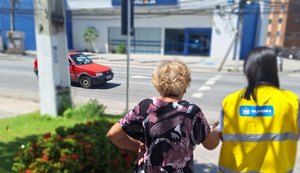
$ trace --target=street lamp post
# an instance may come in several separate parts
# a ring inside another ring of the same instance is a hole
[[[121,34],[123,35],[127,35],[127,44],[126,48],[127,58],[127,68],[126,87],[126,112],[128,112],[129,108],[129,80],[130,74],[129,76],[130,62],[130,52],[131,48],[130,44],[131,38],[131,34],[133,34],[133,30],[134,26],[133,27],[134,15],[133,9],[134,7],[133,0],[122,0],[122,6],[121,11],[122,9],[121,16],[122,17],[121,24],[121,29],[122,27]]]

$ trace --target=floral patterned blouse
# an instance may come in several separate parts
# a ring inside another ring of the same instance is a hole
[[[165,102],[155,97],[143,100],[123,118],[118,121],[124,131],[132,138],[142,141],[145,145],[146,152],[144,155],[144,169],[146,173],[193,173],[193,151],[196,145],[204,141],[208,134],[211,130],[200,108],[196,105],[183,100],[176,102]]]

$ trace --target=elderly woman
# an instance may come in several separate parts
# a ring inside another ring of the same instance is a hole
[[[193,151],[196,145],[201,143],[205,148],[211,150],[217,147],[219,139],[217,130],[212,132],[202,111],[198,106],[182,99],[191,81],[190,71],[186,64],[178,60],[171,61],[162,61],[153,74],[152,78],[152,82],[154,86],[159,93],[159,96],[148,98],[143,100],[113,126],[106,135],[119,148],[131,150],[143,153],[142,158],[139,163],[143,162],[143,169],[148,173],[157,173],[162,172],[167,173],[172,172],[193,173]]]

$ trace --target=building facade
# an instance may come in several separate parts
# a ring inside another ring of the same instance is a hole
[[[153,1],[138,1],[134,1],[134,34],[131,41],[131,52],[134,53],[153,54],[174,55],[197,55],[208,56],[211,54],[212,34],[212,24],[214,8],[215,8],[214,4],[210,5],[205,8],[201,7],[201,3],[197,2],[187,3],[183,3],[176,0]],[[85,27],[89,26],[93,26],[99,31],[100,35],[98,42],[99,52],[113,53],[116,52],[119,46],[126,44],[127,37],[121,34],[121,19],[120,15],[121,9],[121,0],[106,0],[106,4],[103,0],[101,6],[94,10],[90,7],[86,7],[84,12],[81,8],[75,9],[80,5],[74,1],[69,1],[69,5],[74,5],[72,9],[73,25],[74,48],[81,50],[86,49],[88,45],[85,44],[78,33],[82,33]],[[191,5],[197,6],[192,10]]]
[[[243,58],[253,47],[266,44],[265,38],[267,33],[264,27],[267,26],[265,13],[260,13],[263,9],[264,4],[259,1],[233,0],[134,0],[134,34],[131,38],[131,53],[144,54],[176,55],[191,56],[199,56],[221,58]],[[121,0],[91,0],[87,1],[77,0],[66,0],[67,13],[66,24],[69,49],[80,50],[92,50],[90,45],[85,42],[82,34],[86,28],[92,26],[98,31],[99,37],[95,42],[96,49],[94,51],[102,53],[113,53],[118,52],[119,48],[125,45],[127,37],[121,34]],[[24,12],[16,12],[15,15],[16,30],[25,31],[25,50],[35,50],[35,39],[33,9],[33,0],[21,0],[17,10]],[[5,33],[9,28],[10,15],[9,8],[10,0],[4,0],[5,3],[0,3],[0,27],[2,34],[3,45],[6,46]],[[244,10],[240,11],[242,2]],[[24,11],[27,11],[26,16]]]
[[[287,9],[288,9],[285,34],[284,45],[286,47],[295,47],[300,48],[300,12],[299,7],[300,9],[300,5],[299,1],[295,0],[289,0]]]
[[[23,33],[24,49],[27,50],[35,50],[36,48],[35,36],[34,15],[34,0],[22,0],[18,1],[8,0],[0,0],[0,36],[2,44],[4,49],[8,47],[8,42],[6,33],[9,31],[15,31]],[[65,19],[66,25],[68,38],[68,46],[71,50],[73,48],[72,33],[72,22],[71,13],[66,9],[66,21]],[[13,8],[13,4],[10,2],[15,2]]]
[[[202,1],[192,0],[148,0],[148,1],[134,0],[134,34],[131,41],[131,52],[136,53],[170,55],[201,56],[222,58],[228,52],[229,57],[233,57],[235,53],[239,57],[246,54],[255,46],[257,37],[258,11],[259,7],[258,3],[251,3],[244,8],[253,11],[251,14],[243,14],[243,20],[241,26],[246,24],[246,32],[240,32],[237,37],[237,24],[240,13],[233,12],[238,7],[239,3],[232,1],[231,5],[228,0],[206,0]],[[76,0],[68,0],[69,6],[72,11],[74,48],[81,50],[88,49],[88,45],[85,44],[79,34],[88,26],[93,26],[99,31],[100,37],[98,41],[99,52],[112,53],[116,52],[118,48],[126,43],[127,36],[121,35],[121,20],[120,16],[121,10],[121,0],[102,0],[101,2],[94,0],[89,1],[89,4],[84,4]]]
[[[273,46],[277,46],[291,48],[300,47],[300,12],[299,7],[300,9],[300,3],[296,0],[273,0],[271,1],[270,2],[269,12],[268,25],[267,32],[266,45]]]

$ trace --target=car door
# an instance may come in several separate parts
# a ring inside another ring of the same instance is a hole
[[[72,58],[68,58],[69,64],[70,79],[72,81],[78,81],[78,78],[76,74],[76,67],[75,63],[70,59]]]

